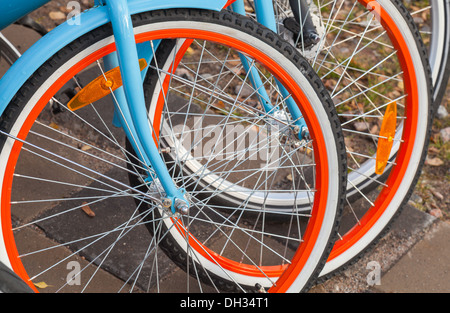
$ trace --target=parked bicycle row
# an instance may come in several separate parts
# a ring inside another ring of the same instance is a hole
[[[43,36],[21,56],[9,37],[0,36],[0,53],[9,69],[0,80],[0,223],[0,259],[9,278],[13,272],[24,289],[14,289],[11,278],[2,290],[52,292],[170,292],[174,287],[185,292],[306,292],[313,286],[346,268],[379,240],[412,194],[426,157],[434,114],[445,93],[450,71],[450,0],[427,0],[404,4],[399,0],[248,0],[180,1],[96,0],[94,6],[78,15],[70,14],[68,20],[49,32],[26,15],[50,0],[0,4],[0,30],[16,23]]]

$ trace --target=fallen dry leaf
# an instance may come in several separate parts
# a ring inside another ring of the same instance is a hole
[[[49,125],[50,127],[55,129],[59,129],[59,125],[58,125],[55,123],[51,122]]]
[[[89,216],[91,217],[95,217],[95,212],[93,212],[89,206],[88,206],[86,202],[83,202],[82,210]]]
[[[437,218],[442,218],[443,216],[443,214],[441,210],[437,208],[435,209],[430,210],[429,214],[430,213],[433,216]]]
[[[87,151],[91,149],[92,147],[88,145],[83,145],[81,148],[82,151]]]
[[[186,52],[188,55],[189,53],[189,55],[194,53],[194,49],[193,49],[190,47],[189,47]]]
[[[49,17],[53,20],[63,20],[67,17],[66,16],[63,12],[57,11],[53,11],[49,13]]]
[[[39,282],[37,283],[33,283],[35,287],[39,288],[40,289],[44,289],[52,286],[50,285],[49,285],[45,282]]]
[[[444,201],[444,196],[439,192],[435,190],[431,190],[432,194],[437,198],[442,201],[443,199]]]
[[[429,146],[428,152],[433,153],[440,153],[440,150],[435,147],[431,146],[430,148]]]
[[[440,159],[436,157],[437,158],[430,158],[432,159],[427,158],[425,162],[425,164],[432,166],[440,166],[444,164],[444,162]]]

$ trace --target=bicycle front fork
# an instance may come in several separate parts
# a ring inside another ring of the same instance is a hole
[[[187,214],[189,210],[189,202],[184,198],[185,190],[176,186],[166,166],[159,153],[158,147],[155,143],[155,131],[149,122],[142,84],[146,71],[140,71],[138,51],[145,52],[147,64],[149,64],[160,41],[142,43],[137,47],[133,30],[133,26],[128,9],[127,0],[104,0],[108,10],[113,30],[117,52],[104,58],[106,70],[119,66],[124,86],[113,93],[115,108],[115,123],[122,127],[140,159],[148,166],[148,173],[147,184],[152,183],[156,178],[163,188],[165,194],[161,200],[164,207],[175,213]]]
[[[272,105],[266,92],[262,82],[256,69],[249,64],[250,60],[241,54],[240,58],[243,65],[249,76],[254,88],[257,92],[261,103],[266,113],[274,116],[279,111],[278,107]],[[292,97],[289,96],[289,92],[277,80],[277,85],[282,95],[285,99],[285,103],[288,108],[293,120],[294,132],[299,140],[305,139],[309,136],[308,129],[299,107]],[[273,5],[272,0],[254,0],[257,21],[276,33],[278,31],[276,17]],[[244,15],[246,14],[245,8],[243,0],[237,0],[232,5],[232,10],[237,13]]]

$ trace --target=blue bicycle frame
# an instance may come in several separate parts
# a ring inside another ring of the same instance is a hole
[[[148,121],[142,84],[144,72],[140,71],[138,59],[144,57],[149,65],[159,43],[155,41],[136,45],[131,20],[131,15],[154,10],[176,8],[195,8],[220,11],[228,4],[229,0],[189,0],[96,0],[96,6],[82,13],[80,25],[65,22],[45,36],[29,49],[8,71],[0,81],[0,114],[2,114],[8,104],[28,77],[32,75],[46,60],[69,43],[92,30],[110,22],[112,26],[118,52],[103,59],[108,70],[120,65],[123,83],[123,87],[115,92],[115,125],[122,127],[137,153],[149,168],[149,182],[155,175],[159,180],[166,193],[172,212],[186,211],[189,205],[184,197],[184,190],[176,186],[172,180],[154,142],[152,128]],[[0,30],[50,0],[32,0],[13,3],[3,0],[0,3]],[[255,5],[259,22],[276,32],[276,23],[273,9],[272,0],[255,0]],[[271,113],[277,110],[270,103],[261,82],[259,76],[254,73],[252,81],[266,112]],[[302,130],[306,127],[299,109],[291,97],[287,97],[286,103],[294,119],[296,125]],[[241,14],[245,14],[243,0],[237,0],[232,6],[234,11]],[[241,55],[242,62],[247,70],[250,68],[248,59]],[[287,91],[280,85],[281,92],[287,96]]]

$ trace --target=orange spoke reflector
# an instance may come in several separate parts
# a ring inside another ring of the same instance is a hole
[[[394,101],[388,105],[384,116],[380,132],[380,137],[378,141],[377,153],[376,162],[376,167],[375,172],[379,175],[383,174],[389,159],[393,145],[396,130],[397,118],[397,103]]]
[[[90,83],[77,93],[75,97],[71,99],[68,104],[68,108],[72,111],[77,110],[89,104],[93,103],[106,96],[110,94],[117,89],[123,85],[119,67],[115,67],[117,68],[112,69],[90,82]],[[147,67],[147,63],[145,59],[140,59],[139,64],[141,71]]]

